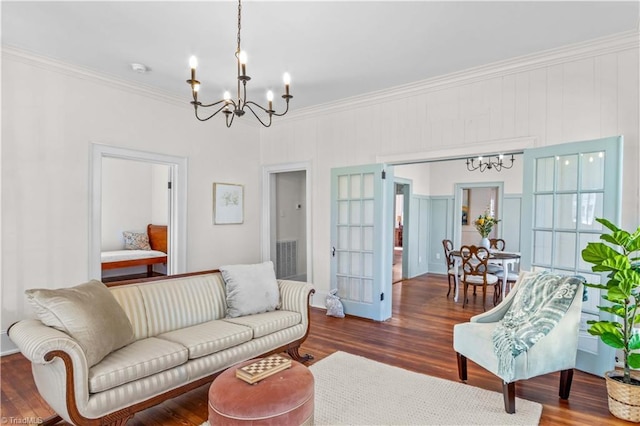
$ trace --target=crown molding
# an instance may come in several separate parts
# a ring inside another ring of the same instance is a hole
[[[134,83],[84,67],[40,55],[11,46],[7,45],[2,45],[1,51],[3,60],[7,59],[53,72],[89,81],[118,90],[136,94],[151,99],[163,102],[186,109],[192,110],[193,107],[184,98],[171,93],[162,91],[155,87],[142,84]],[[242,120],[238,123],[250,127],[258,127],[260,123],[256,123],[246,120]]]
[[[448,74],[351,97],[338,101],[313,106],[291,112],[289,116],[282,118],[281,123],[292,120],[302,119],[312,115],[316,116],[337,113],[372,104],[415,96],[426,93],[481,81],[493,78],[506,76],[575,61],[628,50],[640,48],[640,32],[636,29],[600,38],[547,50],[528,55],[521,56]]]
[[[156,88],[142,84],[135,84],[116,77],[98,72],[92,69],[73,64],[68,63],[48,57],[43,56],[7,45],[2,45],[2,51],[3,59],[8,59],[28,65],[73,77],[98,83],[116,89],[162,101],[178,106],[188,107],[182,99],[175,95],[163,92]]]

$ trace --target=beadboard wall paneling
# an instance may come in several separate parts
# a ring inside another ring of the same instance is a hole
[[[330,170],[335,167],[373,163],[378,159],[392,158],[399,163],[435,152],[478,153],[498,147],[536,147],[624,134],[623,226],[636,227],[640,218],[638,165],[640,161],[638,146],[639,113],[638,108],[638,32],[516,59],[423,82],[417,83],[306,110],[279,121],[270,130],[261,130],[261,162],[267,164],[313,160],[314,182],[313,196],[315,209],[313,233],[315,265],[313,281],[321,292],[329,289]],[[453,176],[447,184],[440,175],[436,190],[432,174],[431,195],[448,195],[454,182],[467,179]],[[516,194],[521,193],[521,187],[510,185],[506,192]]]

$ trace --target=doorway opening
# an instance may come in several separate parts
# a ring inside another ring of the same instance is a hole
[[[104,157],[102,161],[102,200],[101,223],[102,282],[106,283],[152,276],[167,275],[167,264],[162,262],[168,255],[167,244],[169,229],[171,171],[169,165],[156,163],[111,157]]]
[[[480,238],[474,224],[474,219],[486,213],[494,217],[502,217],[503,205],[503,182],[477,182],[473,183],[455,183],[455,197],[454,242],[454,247],[460,247],[464,245],[478,245]],[[502,235],[502,220],[492,231],[488,238],[497,238]]]
[[[112,229],[102,207],[109,208],[106,204],[113,203],[114,192],[108,196],[109,190],[103,193],[104,184],[110,179],[108,169],[122,169],[123,164],[143,166],[140,170],[146,169],[152,174],[156,173],[160,176],[155,180],[164,180],[164,189],[157,189],[166,193],[155,196],[156,202],[166,205],[166,219],[167,231],[165,231],[167,258],[162,274],[172,275],[186,272],[186,226],[187,162],[186,158],[97,144],[91,144],[91,153],[90,219],[89,252],[89,279],[102,280],[102,260],[103,236],[108,244],[112,244],[111,238],[120,238],[120,235],[103,235],[103,218],[107,220],[106,229]],[[148,221],[161,220],[157,213],[148,217]],[[131,196],[145,198],[148,194],[134,192]],[[141,226],[134,225],[135,229],[126,231],[142,231]],[[128,163],[112,163],[119,160],[127,160]],[[125,199],[119,198],[117,203],[127,203]]]
[[[310,187],[310,180],[308,174],[309,166],[305,162],[280,166],[271,166],[264,169],[263,181],[265,187],[263,193],[264,214],[263,219],[263,261],[272,260],[277,278],[296,281],[307,282],[312,277],[311,244],[309,236],[311,228],[310,217],[311,208]]]
[[[394,187],[393,242],[392,284],[395,284],[407,278],[407,250],[405,249],[408,245],[408,227],[406,227],[408,215],[410,192],[410,185],[396,180]]]

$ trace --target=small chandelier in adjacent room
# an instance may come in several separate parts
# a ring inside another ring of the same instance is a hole
[[[247,100],[246,91],[247,82],[251,79],[246,72],[246,65],[247,57],[246,52],[242,51],[240,44],[241,40],[240,36],[241,24],[241,0],[238,0],[238,21],[237,48],[235,53],[237,69],[237,91],[236,98],[232,99],[231,95],[228,91],[224,93],[222,100],[209,104],[203,104],[198,99],[198,94],[200,87],[200,83],[196,78],[196,74],[197,60],[195,56],[191,57],[189,62],[191,70],[191,78],[186,82],[191,86],[191,90],[193,99],[190,103],[194,106],[195,115],[198,120],[203,121],[208,120],[221,112],[224,114],[227,127],[231,127],[235,116],[242,117],[248,109],[264,127],[269,127],[272,122],[272,116],[283,116],[288,112],[289,106],[289,101],[293,96],[289,93],[290,77],[288,73],[284,73],[284,93],[282,96],[286,103],[286,109],[281,113],[277,113],[273,109],[273,92],[268,90],[267,95],[268,107],[266,108],[250,100]],[[204,117],[199,116],[199,108],[210,108],[213,107],[216,111]],[[265,113],[264,120],[259,117],[258,113]],[[257,114],[254,109],[258,110]]]
[[[474,158],[467,158],[466,161],[467,169],[470,171],[480,170],[478,171],[483,172],[486,170],[495,170],[499,172],[503,169],[509,169],[513,166],[514,160],[514,154],[511,154],[511,158],[505,161],[510,161],[507,166],[505,162],[503,154],[493,156],[489,156],[488,159],[485,159],[481,156]]]

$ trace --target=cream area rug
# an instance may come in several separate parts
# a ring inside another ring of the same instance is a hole
[[[337,352],[313,364],[310,368],[315,378],[315,425],[532,425],[538,425],[542,410],[541,404],[516,398],[516,414],[507,414],[504,410],[503,397],[501,393],[486,390],[461,383],[428,376],[378,362],[362,357],[343,352]]]
[[[542,410],[541,404],[517,398],[515,415],[505,413],[502,393],[485,390],[465,384],[424,375],[343,352],[337,352],[309,367],[315,376],[315,423],[321,425],[538,425]]]

